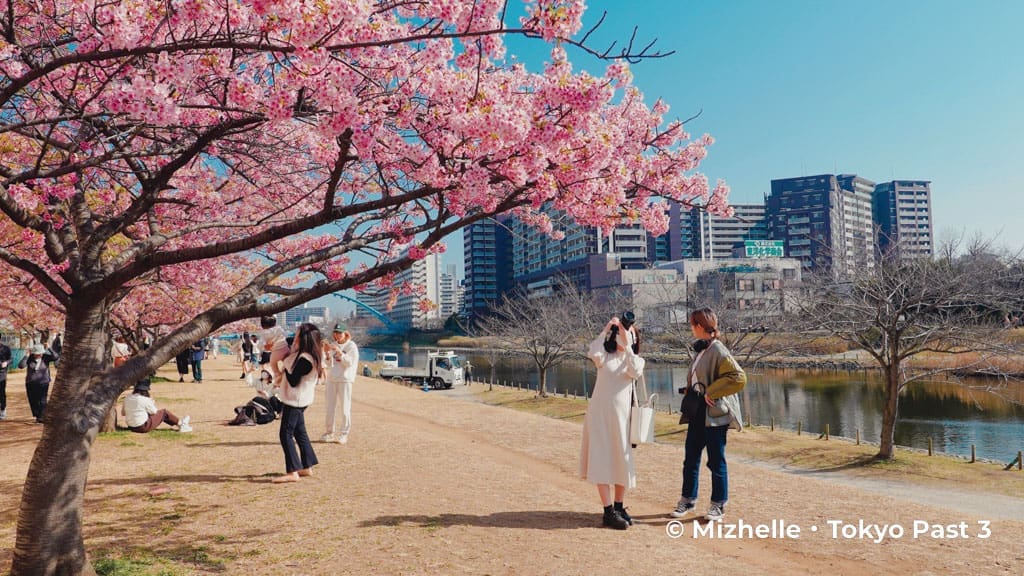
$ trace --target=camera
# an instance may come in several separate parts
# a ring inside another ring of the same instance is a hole
[[[630,311],[626,311],[621,314],[620,319],[620,323],[625,330],[628,330],[635,322],[635,315]]]

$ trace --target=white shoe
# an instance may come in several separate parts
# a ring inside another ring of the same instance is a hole
[[[695,503],[688,498],[685,497],[680,499],[675,509],[670,512],[669,515],[674,518],[683,518],[694,512],[695,507]]]
[[[185,433],[194,431],[190,424],[190,416],[186,415],[179,422],[179,432]]]
[[[706,515],[705,514],[705,519],[710,522],[713,521],[720,521],[724,516],[724,504],[721,504],[712,502]]]
[[[348,436],[346,435],[342,435],[337,438],[336,442],[340,444],[346,444],[348,440]]]
[[[335,442],[336,441],[335,437],[331,434],[325,434],[320,437],[320,442],[327,443]]]
[[[0,410],[0,420],[5,420],[7,416],[6,411],[7,410]]]

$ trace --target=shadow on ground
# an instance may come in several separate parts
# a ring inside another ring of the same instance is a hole
[[[808,467],[810,468],[783,466],[787,472],[800,475],[811,475],[823,473],[860,469],[871,465],[879,461],[873,455],[858,457],[845,463],[827,466]]]
[[[422,515],[401,515],[381,516],[375,519],[361,522],[359,527],[392,526],[411,526],[425,528],[436,528],[456,526],[490,527],[495,528],[519,528],[545,530],[562,530],[601,527],[601,512],[589,513],[562,511],[521,511],[519,512],[501,512],[484,515],[454,514],[441,514],[436,516]]]

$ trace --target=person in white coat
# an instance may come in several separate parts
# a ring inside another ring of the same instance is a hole
[[[332,341],[326,343],[325,350],[327,356],[332,364],[326,383],[326,403],[325,434],[320,438],[321,442],[335,442],[343,444],[347,442],[351,426],[351,409],[352,389],[356,377],[359,358],[358,348],[344,323],[336,323],[332,331]],[[339,429],[336,416],[339,402],[341,406],[341,420]]]
[[[588,354],[597,368],[597,378],[584,420],[580,467],[580,476],[596,485],[604,509],[603,526],[625,530],[632,521],[625,509],[623,501],[626,488],[635,488],[635,471],[629,435],[629,418],[633,381],[642,374],[645,362],[633,349],[634,334],[631,330],[632,313],[623,314],[624,323],[614,316],[590,346]],[[614,501],[611,493],[614,486]]]

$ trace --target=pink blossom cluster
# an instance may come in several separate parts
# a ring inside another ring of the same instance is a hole
[[[534,4],[527,6],[528,17],[522,18],[522,23],[527,26],[534,26],[544,40],[552,41],[558,38],[569,38],[580,29],[582,22],[582,16],[586,6],[583,0],[539,0]]]
[[[394,276],[357,263],[356,253],[369,254],[379,266],[401,258],[406,247],[414,260],[444,249],[437,229],[506,210],[547,234],[562,236],[546,212],[556,208],[578,225],[608,228],[627,221],[659,233],[667,229],[667,199],[704,202],[713,213],[728,213],[728,187],[695,172],[713,141],[708,135],[692,139],[680,123],[665,120],[669,107],[661,100],[648,107],[626,63],[612,62],[600,76],[575,70],[559,41],[578,32],[585,4],[580,0],[529,0],[524,25],[535,42],[552,41],[550,61],[539,72],[505,60],[503,0],[429,0],[391,5],[367,0],[212,2],[201,0],[53,0],[42,3],[12,0],[17,33],[0,41],[0,146],[7,171],[0,179],[0,209],[18,218],[0,220],[0,266],[10,278],[30,272],[54,274],[62,291],[102,280],[131,294],[122,301],[162,323],[186,319],[237,293],[252,299],[276,286],[300,286],[321,279],[340,289],[355,286],[391,289]],[[166,298],[181,284],[181,297]]]

